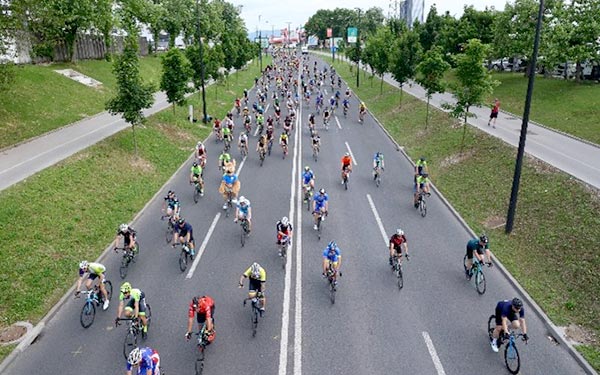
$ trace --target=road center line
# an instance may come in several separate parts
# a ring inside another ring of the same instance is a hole
[[[357,164],[356,160],[348,143],[349,142],[345,142],[345,144],[349,153],[352,158],[353,163],[356,167],[357,165]]]
[[[428,333],[424,331],[422,333],[425,342],[431,356],[438,375],[444,375],[446,374],[444,370],[440,360],[438,356],[432,341]]]
[[[189,271],[186,276],[186,279],[191,279],[198,264],[206,247],[208,242],[221,215],[220,211],[215,217],[202,243],[200,248],[197,252],[193,263]]]
[[[340,123],[338,117],[334,115],[335,120],[339,129],[341,130],[342,128]]]
[[[369,193],[366,196],[369,202],[369,204],[375,217],[377,224],[379,228],[385,244],[388,245],[388,237],[383,226],[382,222],[377,210],[371,197]]]

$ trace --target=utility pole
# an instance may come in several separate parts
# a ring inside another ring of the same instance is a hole
[[[196,0],[196,5],[197,27],[197,38],[199,45],[199,51],[201,78],[200,76],[201,82],[201,86],[203,109],[203,116],[202,123],[208,123],[209,121],[207,114],[206,104],[205,89],[205,68],[203,58],[203,47],[201,37],[200,12],[199,1],[200,0]]]
[[[358,15],[357,34],[357,47],[356,45],[357,51],[357,68],[356,83],[357,89],[359,86],[359,81],[360,61],[360,53],[361,55],[360,46],[360,25],[361,9],[357,7],[358,11]]]
[[[524,152],[532,96],[535,76],[535,68],[538,55],[539,43],[542,20],[544,9],[544,0],[540,0],[532,57],[529,66],[529,75],[527,92],[526,97],[518,150],[513,181],[505,231],[507,234],[511,233],[513,228],[519,188],[522,165],[522,161]]]
[[[259,22],[259,57],[260,71],[262,75],[262,37],[261,22],[260,24],[261,19],[261,15],[258,16]]]

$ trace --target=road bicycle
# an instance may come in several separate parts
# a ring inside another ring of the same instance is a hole
[[[422,191],[421,190],[418,194],[417,204],[416,202],[415,208],[419,210],[421,216],[424,217],[427,215],[427,206],[425,198],[425,195],[430,196],[430,193],[427,193],[427,194]]]
[[[333,265],[331,261],[330,260],[329,265],[326,274],[327,280],[328,278],[328,283],[330,298],[331,303],[334,304],[335,302],[336,295],[337,289],[338,284],[336,275],[336,271],[333,267]],[[337,272],[337,273],[341,278],[342,274],[341,272]]]
[[[324,128],[327,132],[329,129],[329,117],[325,117],[323,121],[324,123]]]
[[[400,290],[403,288],[403,278],[402,265],[400,261],[400,259],[402,255],[395,254],[392,258],[392,270],[396,276],[397,278],[397,284]],[[409,260],[409,258],[408,254],[405,254],[406,259]]]
[[[138,317],[134,317],[130,318],[117,318],[114,325],[118,326],[120,321],[127,321],[128,323],[127,333],[126,334],[123,345],[123,354],[126,360],[128,357],[130,352],[137,346],[138,341],[138,337],[141,337],[144,341],[147,337],[147,332],[144,332],[143,327],[142,320]],[[146,310],[147,329],[149,329],[150,324],[151,320],[151,306],[144,301],[139,303],[145,303]]]
[[[347,190],[348,190],[349,180],[349,175],[350,171],[348,169],[344,169],[343,174],[343,180],[344,189]]]
[[[283,155],[282,158],[285,159],[288,153],[288,147],[287,143],[281,143],[282,151]]]
[[[316,163],[318,159],[319,150],[319,146],[313,144],[312,148],[313,154],[313,158]]]
[[[165,218],[169,219],[167,221],[167,227],[165,231],[165,236],[166,244],[170,244],[173,239],[174,231],[174,226],[173,217],[171,216],[165,215],[160,217],[163,222]]]
[[[202,182],[199,176],[195,177],[193,183],[192,181],[193,187],[193,199],[195,204],[197,204],[200,197],[204,195],[202,186]]]
[[[209,343],[209,336],[207,332],[206,322],[204,322],[200,331],[194,334],[198,337],[197,340],[197,353],[195,363],[195,371],[196,375],[201,375],[204,367],[205,353],[206,348]]]
[[[485,276],[483,272],[483,264],[474,256],[472,260],[472,267],[469,274],[466,276],[469,281],[473,280],[476,289],[479,294],[482,295],[486,292],[486,281]],[[463,259],[463,263],[465,274],[467,271],[467,257],[466,253]]]
[[[344,118],[347,118],[348,108],[349,107],[344,105],[343,108],[343,112]]]
[[[258,321],[259,317],[262,317],[262,309],[261,311],[262,305],[261,299],[263,296],[263,292],[256,292],[253,297],[251,297],[244,299],[243,304],[245,307],[247,300],[251,300],[251,308],[250,312],[251,314],[252,332],[252,336],[255,337],[257,332]]]
[[[225,153],[229,152],[229,151],[231,147],[231,141],[230,136],[226,136],[223,138],[224,146],[224,151]]]
[[[366,111],[362,110],[360,111],[359,112],[359,123],[362,125],[364,123],[364,119]]]
[[[279,242],[280,242],[278,246],[279,248],[279,255],[282,259],[282,265],[283,269],[285,269],[287,261],[287,255],[288,249],[292,248],[291,247],[291,244],[289,236],[284,235]]]
[[[229,217],[231,211],[233,206],[233,191],[231,187],[227,187],[225,188],[226,190],[227,200],[225,209],[226,213],[226,217]]]
[[[264,147],[260,147],[259,150],[259,155],[260,165],[262,168],[266,155],[266,151],[265,153]]]
[[[317,231],[316,229],[318,240],[322,239],[321,238],[321,233],[323,225],[323,215],[326,213],[317,212],[317,219],[316,223],[317,227]]]
[[[512,374],[518,374],[520,367],[520,356],[516,344],[516,339],[521,338],[527,345],[527,341],[525,338],[523,333],[516,333],[511,331],[508,336],[505,347],[504,354],[504,358],[506,367],[508,371]],[[488,320],[488,332],[490,343],[493,339],[493,334],[495,327],[495,315],[491,315]],[[497,341],[497,345],[499,349],[504,342],[501,334]]]
[[[128,268],[131,263],[135,263],[135,259],[139,253],[139,243],[136,239],[135,243],[135,247],[133,249],[122,247],[117,247],[113,250],[116,252],[122,251],[123,253],[120,268],[119,270],[120,276],[123,280],[127,276]]]
[[[303,198],[304,204],[305,202],[307,206],[307,210],[310,211],[312,202],[313,192],[312,188],[310,185],[306,185],[303,187],[304,193],[304,200]]]
[[[248,152],[248,147],[246,142],[245,142],[239,146],[239,150],[242,157],[243,158],[247,156]]]
[[[384,167],[375,167],[374,170],[374,180],[377,187],[379,187],[381,183],[381,176],[384,169],[382,168]]]
[[[273,143],[273,142],[272,138],[269,138],[267,146],[267,152],[270,157],[272,149]]]
[[[89,328],[93,323],[95,318],[96,310],[96,306],[102,306],[104,302],[104,298],[102,293],[96,284],[92,289],[85,291],[80,292],[86,295],[86,299],[81,311],[80,316],[80,322],[83,328]],[[112,287],[112,283],[108,280],[103,281],[108,297],[109,302],[111,300],[113,290]],[[76,296],[79,298],[79,295]]]
[[[194,260],[194,255],[195,257],[194,251],[190,248],[189,243],[185,242],[186,243],[181,243],[173,244],[175,245],[173,247],[177,246],[181,246],[182,247],[178,262],[181,272],[185,271],[189,262]]]
[[[219,143],[218,142],[223,140],[223,136],[220,128],[213,128],[213,131],[215,135],[215,143]]]
[[[246,217],[244,217],[238,220],[240,224],[241,229],[240,232],[240,236],[241,246],[244,247],[246,239],[250,233],[249,229],[249,225],[248,221]]]

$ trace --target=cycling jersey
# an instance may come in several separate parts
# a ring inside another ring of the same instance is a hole
[[[126,298],[132,300],[130,301],[138,302],[138,303],[143,299],[145,298],[145,293],[139,289],[137,288],[132,288],[130,292],[130,297]],[[121,292],[120,291],[119,300],[120,301],[122,301],[126,299],[123,293]]]
[[[135,238],[136,232],[133,228],[129,227],[128,230],[124,231],[118,230],[117,235],[123,236],[124,240],[125,246],[128,246]]]
[[[219,155],[219,161],[225,162],[229,162],[231,161],[231,157],[230,154],[226,153]]]
[[[512,308],[512,300],[504,300],[498,302],[495,309],[495,319],[496,325],[502,325],[502,318],[506,318],[510,321],[514,321],[519,319],[517,318],[524,318],[525,313],[525,309],[523,306],[517,314]]]
[[[280,136],[280,143],[287,144],[288,140],[288,137],[284,134]]]
[[[310,171],[305,171],[303,174],[303,182],[305,185],[309,184],[312,179],[314,179],[314,175],[312,171],[313,170],[308,170]]]
[[[193,229],[190,223],[186,222],[185,222],[182,228],[180,225],[176,225],[174,229],[177,234],[181,237],[186,237],[189,232],[190,236],[190,241],[194,240],[193,239]]]
[[[239,139],[240,143],[246,143],[248,139],[246,135],[244,134],[242,135],[240,135]]]
[[[336,246],[334,250],[335,251],[330,252],[329,248],[326,248],[323,253],[323,257],[327,259],[331,262],[337,262],[341,257],[341,253],[340,248]]]
[[[200,156],[204,155],[206,152],[205,148],[203,147],[195,149],[197,150],[197,155]]]
[[[245,205],[240,205],[242,204],[238,202],[236,206],[243,215],[243,216],[247,217],[249,212],[250,206],[251,206],[250,203],[249,203]]]
[[[418,175],[416,179],[417,184],[422,187],[425,183],[429,183],[430,181],[428,177],[423,177],[422,175]]]
[[[227,127],[226,127],[222,129],[222,133],[224,137],[228,137],[231,133],[231,129],[230,129]]]
[[[142,355],[142,359],[136,374],[141,374],[146,375],[149,370],[152,370],[152,375],[157,375],[161,371],[159,370],[160,360],[158,352],[148,347],[140,348]],[[126,368],[130,372],[133,366],[127,362]]]
[[[99,263],[90,262],[92,263],[88,263],[88,268],[87,273],[91,274],[90,275],[90,276],[95,275],[101,275],[106,271],[106,267]],[[79,275],[82,276],[86,273],[80,267],[79,271]]]
[[[350,156],[345,156],[343,157],[342,157],[341,161],[344,167],[350,166],[350,165],[352,162],[352,160]]]
[[[480,242],[479,239],[475,238],[470,240],[469,240],[467,244],[467,250],[468,250],[472,251],[477,250],[478,252],[485,249],[489,249],[489,245],[488,244],[484,244],[482,247],[479,242]]]
[[[426,161],[419,159],[415,164],[416,168],[417,166],[418,174],[421,174],[423,170],[423,169],[427,167],[427,161]]]
[[[238,179],[236,174],[224,174],[222,178],[222,180],[225,184],[229,185],[233,185],[237,180]]]
[[[318,136],[314,137],[313,136],[312,141],[313,145],[318,145],[320,142],[320,137]]]
[[[319,210],[325,206],[325,202],[329,201],[328,200],[328,195],[327,193],[323,195],[321,194],[316,194],[313,198],[313,199],[316,203],[316,210]]]
[[[196,167],[192,166],[191,171],[192,174],[197,177],[198,175],[199,177],[202,173],[202,166],[201,168],[198,164]]]
[[[277,230],[278,234],[280,232],[285,234],[288,235],[292,232],[293,228],[291,223],[288,223],[288,225],[282,225],[284,224],[280,221],[278,221],[276,225]]]
[[[212,318],[212,315],[215,304],[214,300],[208,296],[203,296],[198,299],[195,305],[193,300],[189,305],[188,316],[189,318],[193,318],[194,314],[203,315],[208,319]]]
[[[384,159],[384,155],[381,153],[374,155],[374,161],[378,167],[382,164]]]
[[[407,240],[405,236],[403,235],[394,234],[390,239],[391,240],[389,242],[391,246],[393,243],[394,248],[397,252],[401,250],[401,246],[402,244],[407,242]]]
[[[172,198],[171,199],[168,195],[164,197],[166,204],[169,208],[173,209],[177,206],[179,206],[179,202],[177,197],[176,196]]]
[[[260,266],[259,277],[256,279],[252,276],[252,271],[250,266],[243,274],[247,277],[251,279],[251,280],[257,280],[262,282],[266,282],[266,278],[267,278],[265,269],[261,267]]]

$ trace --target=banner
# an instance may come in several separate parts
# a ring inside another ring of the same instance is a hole
[[[332,37],[332,28],[327,28],[327,32],[326,36],[329,38]]]
[[[357,42],[358,30],[356,27],[349,27],[347,30],[347,35],[348,43],[355,43]]]

